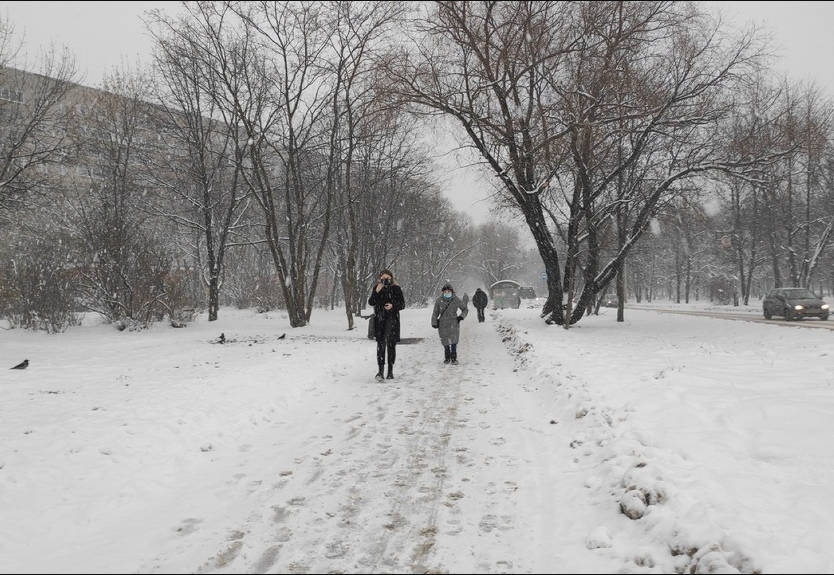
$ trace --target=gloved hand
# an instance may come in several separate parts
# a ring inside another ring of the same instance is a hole
[[[458,322],[463,321],[464,317],[462,316],[457,316],[457,320]]]
[[[435,329],[439,329],[439,326],[437,325],[431,326]]]

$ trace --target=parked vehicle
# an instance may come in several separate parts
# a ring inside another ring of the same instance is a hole
[[[503,309],[507,308],[516,309],[520,308],[521,298],[519,292],[520,284],[513,280],[501,280],[494,283],[490,286],[490,298],[493,305],[493,309]]]
[[[619,304],[619,297],[615,294],[605,294],[601,300],[601,304],[603,307],[618,308]]]
[[[829,305],[820,297],[810,290],[805,288],[777,288],[769,291],[763,301],[763,317],[768,320],[775,316],[783,317],[787,320],[796,320],[811,317],[815,317],[821,320],[829,320]]]

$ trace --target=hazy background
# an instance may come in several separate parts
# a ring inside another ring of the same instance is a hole
[[[146,35],[142,15],[155,7],[174,14],[179,8],[179,2],[137,1],[102,2],[0,1],[0,10],[14,24],[18,37],[25,37],[27,51],[32,55],[53,43],[58,49],[65,46],[75,53],[79,69],[85,76],[84,84],[94,88],[100,84],[105,73],[116,67],[150,63],[151,39]],[[713,11],[722,10],[730,21],[739,27],[754,22],[773,34],[778,57],[775,70],[795,80],[814,82],[830,94],[834,94],[834,67],[830,64],[834,51],[834,37],[831,27],[834,22],[834,2],[765,2],[730,1],[726,2],[702,2]],[[470,214],[477,225],[490,219],[489,183],[467,165],[473,158],[467,153],[462,155],[455,152],[453,139],[440,129],[429,135],[438,153],[437,160],[442,167],[445,193],[456,209]]]

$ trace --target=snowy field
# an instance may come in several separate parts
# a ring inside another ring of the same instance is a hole
[[[7,370],[0,380],[0,573],[834,573],[834,434],[834,357],[831,330],[664,313],[650,307],[707,308],[709,304],[629,304],[623,323],[615,322],[616,310],[606,308],[568,330],[542,324],[537,307],[487,312],[487,322],[478,323],[473,312],[462,325],[458,366],[447,366],[427,309],[403,310],[403,336],[393,381],[375,382],[375,342],[367,340],[365,320],[349,332],[343,310],[315,310],[310,326],[291,329],[284,314],[222,309],[216,323],[201,319],[181,330],[162,324],[141,332],[119,332],[105,325],[85,325],[57,335],[0,329],[0,358],[10,367],[29,358],[28,370]],[[759,301],[746,308],[725,310],[761,318]]]

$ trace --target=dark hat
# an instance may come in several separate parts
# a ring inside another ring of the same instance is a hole
[[[447,283],[442,286],[441,291],[446,291],[446,290],[454,292],[454,290],[451,285],[452,284]]]

